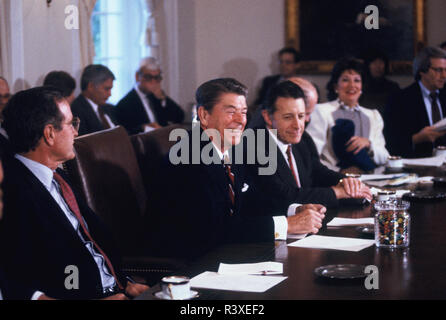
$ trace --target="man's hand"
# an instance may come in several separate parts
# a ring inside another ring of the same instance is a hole
[[[365,149],[370,149],[371,145],[371,144],[370,140],[364,137],[354,136],[346,143],[346,151],[349,152],[353,152],[354,155],[358,154],[362,149],[367,148]]]
[[[337,199],[350,198],[366,198],[371,200],[373,196],[370,189],[358,179],[354,178],[342,178],[336,186],[330,187],[334,190]]]
[[[132,297],[136,297],[140,295],[144,292],[150,288],[146,285],[138,283],[134,283],[128,282],[126,287],[125,290],[126,294]]]
[[[437,139],[445,134],[446,134],[446,130],[440,131],[435,131],[435,127],[433,126],[429,126],[425,127],[420,131],[412,136],[412,140],[413,144],[418,144],[424,142],[431,142],[433,143]]]
[[[296,215],[287,218],[288,224],[288,233],[294,234],[313,233],[317,233],[322,226],[322,221],[325,216],[326,209],[324,206],[316,204],[308,204],[296,208]]]

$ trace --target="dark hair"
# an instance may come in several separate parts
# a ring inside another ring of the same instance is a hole
[[[45,86],[51,86],[56,88],[61,91],[63,97],[68,97],[72,94],[76,87],[76,83],[74,78],[71,75],[64,71],[53,71],[48,73],[45,78],[43,84]]]
[[[333,68],[331,73],[331,77],[326,87],[328,91],[327,96],[329,101],[337,99],[337,94],[335,91],[335,87],[340,77],[344,71],[348,70],[352,70],[356,72],[360,75],[363,80],[364,76],[364,68],[363,64],[360,60],[353,58],[348,57],[342,59],[337,62]]]
[[[276,110],[276,102],[279,97],[286,98],[290,98],[297,99],[301,98],[305,100],[305,96],[304,92],[301,87],[291,81],[287,80],[281,82],[273,87],[268,93],[266,100],[262,107],[263,109],[268,111],[269,114],[273,114]]]
[[[114,75],[110,70],[110,69],[103,65],[97,64],[93,65],[90,65],[86,67],[83,71],[81,78],[81,90],[83,91],[87,89],[89,83],[91,82],[95,85],[97,85],[101,84],[109,79],[111,79],[115,80],[115,76]]]
[[[375,49],[366,53],[364,60],[365,70],[365,72],[369,73],[369,67],[371,63],[378,59],[382,60],[384,62],[385,66],[385,74],[389,74],[389,59],[385,53],[379,50]]]
[[[64,117],[60,111],[58,106],[58,102],[63,100],[61,93],[56,89],[49,87],[37,87],[16,93],[8,102],[3,112],[4,120],[2,124],[8,135],[15,152],[20,153],[28,152],[36,148],[40,139],[42,138],[44,129],[47,124],[52,124],[57,130],[61,130]]]
[[[431,65],[431,58],[437,58],[446,59],[446,51],[440,48],[436,47],[424,47],[418,54],[415,58],[413,62],[413,75],[416,81],[421,79],[420,72],[427,73]]]
[[[287,53],[292,54],[294,58],[294,63],[298,63],[301,59],[301,54],[295,48],[291,47],[285,47],[279,51],[279,57],[284,54]]]
[[[446,41],[445,41],[443,42],[438,46],[442,49],[445,50],[446,48]]]
[[[218,78],[206,82],[199,86],[199,87],[196,91],[196,99],[197,107],[203,106],[207,111],[211,111],[214,106],[218,101],[223,93],[233,93],[247,97],[247,87],[238,81],[232,78]]]

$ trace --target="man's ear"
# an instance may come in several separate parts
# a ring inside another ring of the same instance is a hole
[[[199,118],[199,122],[200,121],[202,126],[206,128],[207,128],[208,124],[208,117],[209,113],[203,106],[199,106],[197,110],[197,114]]]
[[[56,132],[56,130],[52,124],[47,124],[44,129],[43,134],[43,139],[45,143],[49,146],[53,146],[54,144]]]
[[[272,117],[267,110],[262,110],[262,115],[264,120],[266,124],[269,129],[272,129],[273,125],[272,127]]]
[[[135,80],[136,82],[140,82],[140,77],[139,72],[138,70],[135,74]]]

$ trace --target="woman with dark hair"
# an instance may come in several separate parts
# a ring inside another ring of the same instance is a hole
[[[400,89],[399,85],[394,81],[387,79],[386,75],[389,73],[389,61],[386,55],[382,52],[374,50],[368,53],[365,59],[365,75],[363,83],[363,93],[359,101],[360,101],[361,105],[370,109],[378,109],[382,115],[385,107],[388,101],[389,97],[398,92]]]
[[[315,109],[312,115],[312,120],[306,130],[312,136],[323,163],[333,170],[341,170],[345,172],[365,172],[373,170],[377,166],[385,163],[389,155],[385,147],[385,140],[383,134],[383,121],[379,112],[361,107],[358,102],[362,92],[363,65],[359,60],[347,58],[337,62],[332,71],[331,78],[327,85],[329,102],[316,105]]]

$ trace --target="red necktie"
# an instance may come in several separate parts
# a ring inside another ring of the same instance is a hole
[[[232,206],[230,214],[232,215],[233,213],[233,208],[235,207],[235,203],[234,184],[234,175],[231,170],[231,168],[229,164],[225,163],[224,166],[229,179],[229,197],[231,201]]]
[[[103,257],[106,263],[108,268],[115,279],[116,282],[120,289],[125,289],[120,283],[116,275],[115,271],[111,262],[105,253],[93,239],[87,229],[79,209],[77,201],[71,188],[65,180],[56,172],[54,172],[54,178],[58,183],[61,189],[62,195],[65,201],[71,210],[75,215],[81,226],[84,233],[87,237],[93,244],[99,252]]]
[[[442,119],[441,118],[439,107],[437,103],[437,93],[434,91],[430,93],[431,103],[432,119],[432,123],[434,124]]]
[[[291,145],[289,145],[286,152],[288,159],[289,166],[292,174],[295,180],[297,186],[300,187],[300,183],[298,177],[297,177],[294,169],[294,165],[292,160],[291,151]]]

